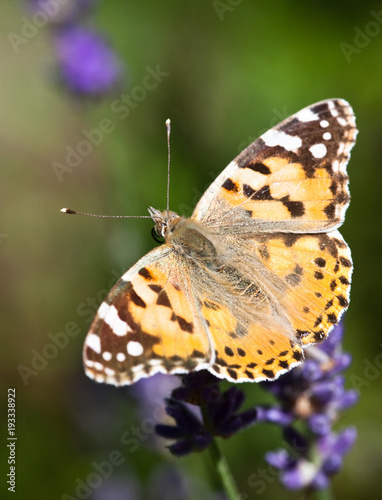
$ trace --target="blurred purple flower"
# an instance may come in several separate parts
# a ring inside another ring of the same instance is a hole
[[[125,474],[125,478],[108,479],[104,480],[100,486],[94,489],[90,500],[139,500],[142,498],[140,485],[137,479],[131,474]]]
[[[54,36],[55,46],[61,79],[65,86],[72,92],[80,96],[99,97],[115,89],[122,76],[122,67],[120,62],[113,51],[102,36],[94,30],[79,26],[69,26],[55,31]]]
[[[305,350],[306,362],[276,381],[260,384],[278,399],[278,405],[257,407],[258,421],[274,423],[284,428],[284,437],[289,449],[266,453],[266,461],[281,471],[280,480],[287,489],[299,489],[308,487],[315,490],[328,488],[330,478],[340,470],[344,456],[348,453],[356,438],[356,430],[350,426],[339,433],[335,433],[332,428],[342,411],[354,405],[359,398],[355,390],[345,390],[345,381],[341,373],[351,363],[351,357],[342,351],[343,325],[341,324],[334,328],[327,340],[318,346],[309,347]],[[304,435],[299,433],[291,426],[298,421],[306,426]]]
[[[99,0],[67,0],[64,2],[61,0],[26,0],[26,9],[30,15],[34,15],[42,17],[47,17],[49,23],[56,25],[61,24],[65,24],[75,22],[81,19],[85,15],[91,12],[95,7]]]
[[[170,398],[166,402],[166,413],[175,420],[175,425],[166,425],[160,424],[155,427],[158,435],[176,442],[169,446],[170,453],[180,456],[197,451],[203,451],[212,441],[214,437],[220,437],[227,438],[242,429],[256,422],[257,413],[256,408],[237,413],[244,401],[244,393],[233,385],[225,392],[220,391],[220,380],[206,371],[191,372],[182,378],[182,386],[173,390]],[[195,411],[195,404],[199,407],[200,411]]]

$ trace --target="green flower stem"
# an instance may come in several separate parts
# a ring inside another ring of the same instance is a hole
[[[220,488],[227,493],[229,500],[240,500],[239,492],[225,457],[221,452],[217,444],[215,438],[208,448],[210,457],[216,472],[217,480]]]
[[[315,492],[315,498],[318,500],[334,500],[335,497],[334,496],[330,485],[327,489],[318,491]]]

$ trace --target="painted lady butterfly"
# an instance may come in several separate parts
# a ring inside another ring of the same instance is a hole
[[[343,99],[330,99],[305,108],[265,133],[238,155],[216,179],[203,195],[189,220],[167,210],[149,209],[157,234],[164,238],[165,243],[144,256],[118,281],[100,307],[85,341],[84,362],[86,374],[98,382],[125,385],[159,372],[177,374],[205,368],[218,377],[234,382],[272,380],[302,361],[304,346],[323,341],[348,305],[352,264],[350,250],[337,229],[342,223],[350,200],[346,167],[357,132],[352,107]]]

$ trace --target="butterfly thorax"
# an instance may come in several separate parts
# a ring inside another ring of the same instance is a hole
[[[210,266],[214,264],[217,256],[216,243],[212,241],[214,238],[204,226],[196,221],[182,217],[175,212],[166,210],[162,212],[150,207],[149,212],[155,223],[155,233],[165,239],[166,243],[170,245],[176,253],[181,254],[186,257],[196,260],[200,263]]]

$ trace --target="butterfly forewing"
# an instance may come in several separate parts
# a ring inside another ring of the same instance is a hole
[[[357,133],[353,111],[348,103],[340,98],[318,103],[302,110],[264,134],[241,153],[218,177],[206,192],[197,205],[193,217],[221,232],[322,232],[339,226],[342,222],[349,202],[348,179],[346,172],[346,165]]]
[[[190,293],[186,269],[182,269],[175,253],[166,245],[162,245],[145,256],[119,280],[101,306],[86,338],[84,348],[84,362],[86,373],[95,380],[118,385],[130,384],[142,377],[149,376],[159,372],[166,373],[184,373],[209,366],[212,355],[211,346],[204,324]]]

